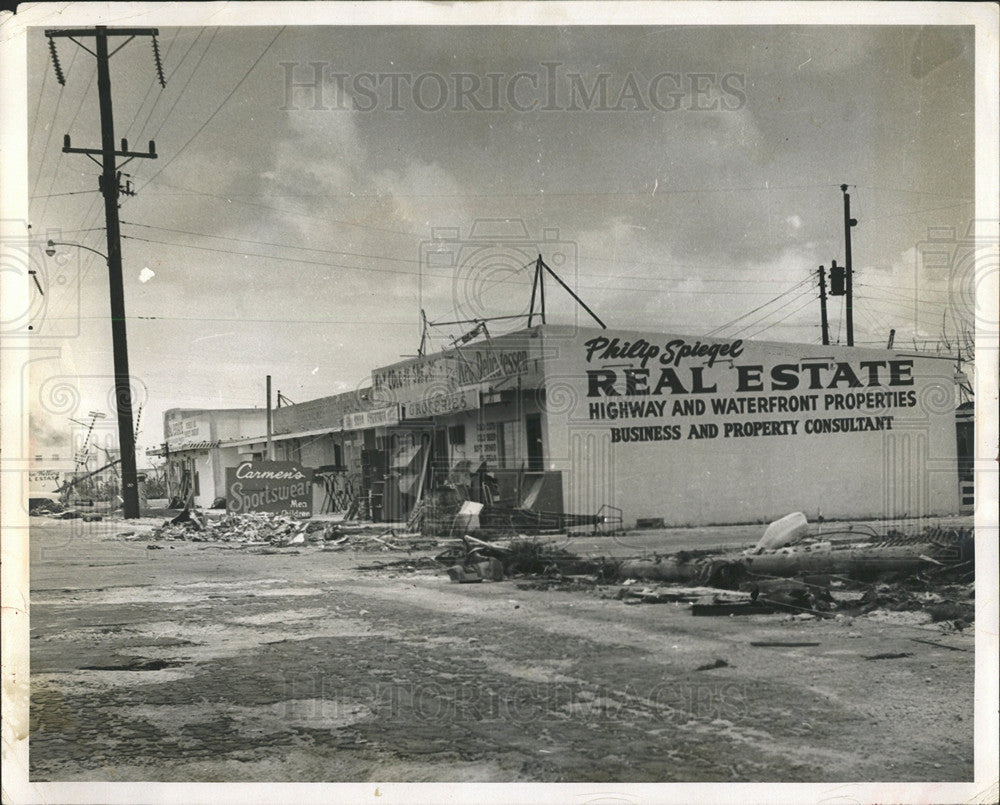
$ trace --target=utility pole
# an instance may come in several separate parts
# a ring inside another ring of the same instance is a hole
[[[825,346],[829,345],[829,332],[827,310],[827,300],[825,274],[825,266],[819,266],[819,286],[821,309],[821,324],[822,344]]]
[[[841,189],[843,194],[844,208],[845,250],[846,294],[845,309],[847,336],[847,346],[854,346],[853,315],[853,294],[852,277],[853,273],[852,262],[851,228],[857,225],[858,221],[850,216],[850,196],[847,192],[848,184],[842,184]]]
[[[269,461],[274,461],[272,435],[272,395],[271,388],[272,380],[271,375],[266,375],[266,459]]]
[[[156,37],[159,31],[154,28],[121,28],[108,30],[105,25],[94,28],[49,30],[44,33],[48,38],[56,75],[60,84],[65,84],[54,40],[58,38],[68,38],[96,57],[97,65],[97,79],[101,122],[102,144],[100,149],[71,147],[70,134],[65,134],[63,152],[85,154],[102,168],[99,186],[104,197],[105,209],[117,415],[122,471],[123,516],[127,519],[139,517],[139,504],[129,367],[128,360],[118,205],[119,191],[119,168],[134,158],[156,158],[155,144],[150,140],[148,153],[129,151],[127,141],[122,139],[122,149],[116,151],[109,64],[110,58],[136,36],[152,36],[155,63],[161,87],[164,83]],[[128,37],[125,41],[109,54],[109,37]],[[87,36],[94,39],[94,51],[79,41]],[[118,165],[117,157],[125,157],[125,161]],[[101,155],[100,163],[93,155]]]

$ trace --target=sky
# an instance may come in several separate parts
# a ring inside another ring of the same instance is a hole
[[[885,345],[892,327],[898,343],[954,353],[973,329],[969,281],[960,258],[974,215],[974,73],[972,28],[896,26],[565,27],[160,28],[158,40],[167,87],[159,88],[150,41],[137,37],[110,60],[116,134],[137,151],[155,139],[157,159],[136,159],[122,168],[137,195],[122,198],[120,210],[130,366],[141,413],[139,451],[162,443],[162,412],[173,407],[263,407],[267,374],[286,398],[300,402],[366,385],[371,370],[417,352],[422,308],[431,322],[526,313],[538,253],[610,327],[689,335],[820,343],[817,266],[844,261],[843,183],[852,197],[856,344]],[[31,425],[38,447],[57,445],[91,409],[109,414],[99,427],[114,441],[112,352],[106,269],[100,256],[67,245],[42,263],[45,296],[34,301],[38,356],[31,368]],[[41,27],[28,32],[29,234],[106,251],[97,166],[85,156],[60,153],[64,133],[76,148],[100,145],[95,59],[66,38],[56,42],[66,86],[58,84]],[[584,322],[585,314],[549,281],[546,298],[549,323]],[[840,298],[830,300],[831,338],[846,342]],[[440,348],[472,325],[432,327],[432,347]],[[490,323],[493,334],[522,326],[523,319]]]

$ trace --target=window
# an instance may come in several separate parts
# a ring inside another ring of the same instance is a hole
[[[464,424],[448,427],[448,441],[453,446],[465,444],[465,428]]]

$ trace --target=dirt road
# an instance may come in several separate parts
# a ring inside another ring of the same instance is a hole
[[[458,586],[437,570],[360,572],[355,567],[406,556],[325,551],[315,546],[255,553],[221,544],[124,541],[120,524],[32,519],[30,772],[32,780],[275,781],[966,781],[973,776],[973,634],[942,634],[917,613],[817,621],[774,615],[694,619],[683,604],[625,606],[614,587],[572,593],[519,589],[516,581]],[[959,651],[914,642],[913,638],[935,640]],[[754,647],[751,642],[819,644]],[[906,654],[894,659],[862,659],[881,654]]]

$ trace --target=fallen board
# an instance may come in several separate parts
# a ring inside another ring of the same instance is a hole
[[[759,599],[757,602],[741,603],[730,603],[692,604],[690,613],[694,616],[718,616],[741,615],[772,614],[779,612],[799,611],[798,608],[790,608],[774,602],[761,603]]]
[[[804,642],[782,641],[753,641],[749,644],[754,647],[816,647],[821,644],[818,642]]]

